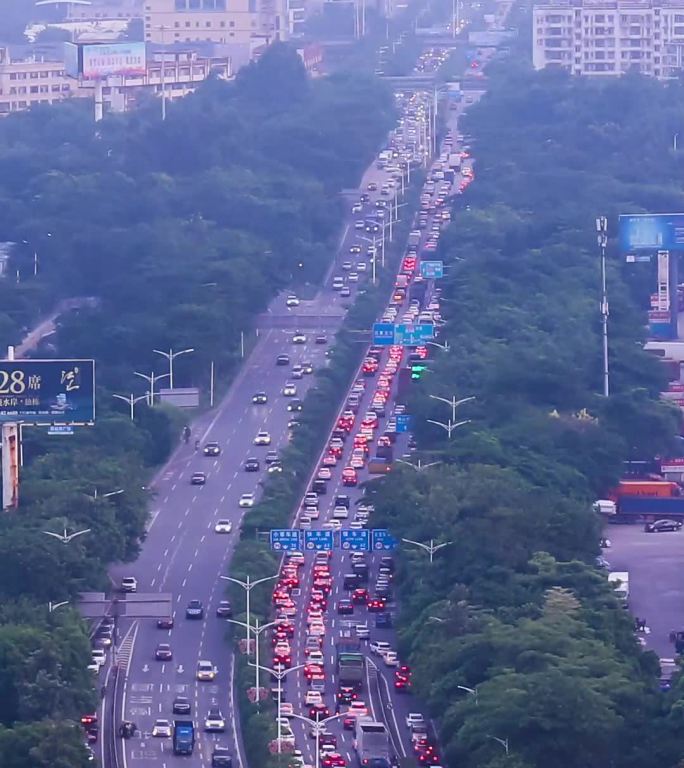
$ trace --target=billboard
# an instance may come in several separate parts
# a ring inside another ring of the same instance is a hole
[[[110,76],[144,76],[146,72],[146,46],[144,42],[127,42],[125,43],[87,43],[77,44],[69,43],[65,44],[65,71],[68,76],[88,80],[95,80],[104,79]]]
[[[0,360],[0,423],[20,422],[26,425],[81,424],[93,424],[95,416],[95,371],[94,360]]]
[[[650,250],[684,251],[684,213],[671,213],[669,214],[636,214],[620,215],[619,220],[619,239],[621,251],[625,253],[630,252]]]

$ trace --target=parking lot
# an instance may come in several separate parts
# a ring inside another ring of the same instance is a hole
[[[610,565],[610,571],[628,571],[630,575],[630,609],[633,616],[645,619],[650,631],[645,637],[647,648],[655,651],[663,660],[672,658],[675,650],[669,640],[669,633],[673,630],[684,630],[684,529],[679,532],[645,533],[642,525],[607,525],[604,534],[611,542],[611,547],[603,552]]]

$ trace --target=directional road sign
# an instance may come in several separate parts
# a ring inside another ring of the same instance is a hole
[[[431,322],[424,324],[399,324],[395,326],[394,343],[398,345],[407,346],[418,346],[431,339],[434,338],[434,326]]]
[[[427,260],[425,261],[421,261],[420,266],[420,275],[425,279],[439,279],[444,277],[444,265],[442,260]]]
[[[333,534],[332,530],[308,530],[304,532],[305,536],[305,549],[309,551],[317,550],[318,551],[329,551],[333,549]]]
[[[410,431],[411,421],[411,416],[407,414],[400,414],[396,416],[396,433],[405,433]]]
[[[373,345],[390,345],[394,344],[394,329],[395,327],[393,323],[373,323]]]
[[[372,529],[371,534],[372,548],[374,551],[393,550],[397,547],[397,541],[391,535],[387,529]]]
[[[355,530],[351,529],[342,529],[340,532],[340,537],[341,549],[349,551],[370,551],[370,531],[366,529]]]
[[[270,546],[273,551],[296,551],[301,549],[301,543],[300,539],[301,533],[298,529],[270,529]]]

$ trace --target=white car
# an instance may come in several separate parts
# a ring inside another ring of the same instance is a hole
[[[369,644],[370,652],[376,655],[384,655],[385,652],[392,650],[389,642],[383,641],[374,641]]]
[[[286,300],[286,306],[289,307],[294,307],[299,306],[300,302],[300,300],[294,295],[288,295],[287,299]]]
[[[106,660],[106,651],[101,648],[96,648],[92,650],[92,659],[93,663],[98,665],[98,669],[105,664]]]
[[[217,670],[211,661],[205,660],[199,660],[197,664],[196,677],[197,681],[212,681],[216,678]]]
[[[349,509],[345,506],[336,506],[333,511],[333,520],[346,520],[349,515]]]
[[[282,395],[289,397],[293,397],[297,394],[297,389],[295,384],[291,382],[286,382],[286,383],[282,391]]]
[[[424,716],[420,713],[409,713],[406,717],[406,725],[409,729],[416,725],[424,725],[425,723]]]
[[[294,711],[293,704],[289,702],[282,702],[280,706],[281,719],[286,718],[292,717],[294,715]]]
[[[361,261],[356,263],[356,270],[359,272],[365,272],[367,268],[367,266],[366,262]]]
[[[221,712],[217,707],[213,707],[209,711],[205,719],[204,728],[205,731],[214,732],[221,732],[225,731],[225,720]]]
[[[120,587],[122,592],[133,593],[137,591],[137,579],[131,576],[127,576],[122,578]]]
[[[271,437],[268,431],[260,430],[255,437],[253,441],[254,445],[261,446],[267,446],[271,444]]]
[[[398,654],[394,651],[386,651],[384,654],[384,662],[386,666],[391,667],[397,667],[399,664]]]
[[[347,714],[353,715],[359,717],[366,717],[368,714],[368,709],[364,701],[358,700],[352,702],[349,707]]]
[[[348,273],[348,281],[351,282],[357,282],[359,281],[359,277],[358,272],[352,271]]]
[[[306,335],[301,332],[297,331],[292,335],[292,344],[306,344]]]
[[[356,634],[359,639],[369,639],[370,635],[370,631],[367,624],[359,624],[355,626],[355,630]]]
[[[216,522],[214,529],[216,533],[227,534],[232,533],[232,522],[228,520],[222,519]]]
[[[311,690],[307,690],[305,697],[305,704],[308,706],[313,706],[322,705],[323,703],[322,695],[319,691]]]
[[[339,531],[342,529],[342,524],[341,520],[337,519],[331,519],[333,520],[327,521],[323,524],[322,528],[326,530]]]
[[[243,493],[240,497],[238,504],[239,507],[244,508],[252,508],[255,502],[255,497],[254,493]]]
[[[171,723],[167,720],[163,719],[156,719],[152,731],[152,737],[172,737],[172,727]]]
[[[308,663],[313,664],[324,665],[324,658],[323,653],[319,650],[311,650],[308,655],[307,659]]]

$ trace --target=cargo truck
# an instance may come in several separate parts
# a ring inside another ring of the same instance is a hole
[[[346,640],[344,641],[339,641],[336,646],[336,655],[337,669],[339,685],[349,685],[357,687],[361,686],[364,678],[365,668],[365,660],[361,650],[361,646],[358,641]]]
[[[655,496],[628,496],[619,497],[617,502],[605,498],[594,503],[594,510],[607,518],[608,522],[615,523],[644,523],[662,519],[684,519],[684,497],[678,496],[671,497]]]
[[[408,246],[419,246],[421,238],[421,234],[420,230],[414,230],[409,233],[408,240]]]
[[[173,751],[174,755],[191,755],[194,749],[195,737],[194,725],[192,721],[175,720],[173,730]]]
[[[448,163],[447,163],[449,167],[455,170],[459,170],[461,167],[461,157],[460,153],[451,153],[448,158]]]
[[[679,496],[681,492],[680,486],[676,482],[661,480],[622,480],[613,494],[617,499],[627,496],[666,497],[672,497]]]
[[[389,735],[384,724],[367,718],[359,718],[356,723],[354,745],[360,766],[364,768],[390,768],[391,760]]]

